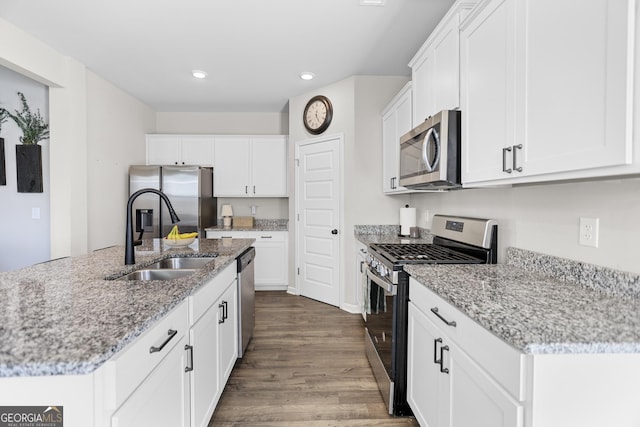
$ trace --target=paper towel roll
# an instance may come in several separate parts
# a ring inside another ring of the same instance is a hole
[[[404,236],[410,236],[410,228],[416,226],[416,208],[405,207],[400,209],[400,234]]]

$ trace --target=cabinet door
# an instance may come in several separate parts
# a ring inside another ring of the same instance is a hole
[[[519,0],[517,27],[520,43],[517,47],[518,85],[525,106],[517,109],[523,116],[523,124],[518,139],[524,147],[517,154],[518,166],[522,166],[522,176],[626,164],[631,161],[632,121],[631,113],[633,92],[631,74],[633,62],[632,46],[634,33],[632,17],[635,2],[631,0],[591,0],[587,2],[564,0]]]
[[[219,353],[219,387],[222,392],[237,359],[238,351],[237,286],[237,281],[235,279],[218,301],[219,315],[218,323],[219,327],[218,347]]]
[[[419,424],[424,427],[442,427],[448,425],[449,402],[449,383],[450,379],[448,374],[440,372],[440,365],[434,361],[440,358],[440,349],[444,344],[445,339],[438,328],[410,301],[408,315],[408,341],[407,400]]]
[[[523,427],[523,406],[513,398],[487,375],[479,366],[455,345],[450,345],[448,355],[445,351],[445,366],[449,368],[451,379],[451,392],[450,423],[450,427]]]
[[[216,137],[214,144],[214,195],[217,197],[245,197],[249,196],[249,171],[250,139],[247,137]]]
[[[112,427],[163,426],[187,427],[189,423],[189,406],[188,401],[189,397],[188,376],[185,372],[186,362],[186,353],[184,349],[187,337],[183,335],[180,340],[138,388],[113,415],[111,422]]]
[[[366,322],[366,317],[365,294],[366,290],[365,271],[367,248],[366,250],[366,245],[356,241],[355,254],[355,282],[357,302],[360,306],[363,317]]]
[[[214,141],[213,137],[207,136],[197,136],[181,136],[181,164],[207,166],[213,166],[213,159]]]
[[[193,348],[193,369],[191,377],[191,427],[206,427],[218,401],[221,391],[218,370],[218,328],[218,321],[220,314],[218,306],[214,303],[190,330],[190,343]]]
[[[254,245],[256,250],[255,265],[255,286],[256,290],[286,290],[286,268],[287,262],[286,241],[273,241],[262,238],[256,238]]]
[[[147,165],[169,165],[178,164],[181,156],[180,149],[180,137],[177,135],[147,135],[147,139],[146,143],[147,147]]]
[[[429,45],[412,66],[412,81],[413,95],[412,122],[416,126],[425,121],[432,114],[435,109],[435,97],[430,92],[435,85],[433,81],[435,74],[435,62],[433,48]]]
[[[434,99],[426,104],[431,109],[426,111],[427,116],[433,115],[442,110],[450,110],[459,108],[460,104],[460,86],[459,77],[460,73],[459,60],[459,16],[456,12],[450,19],[434,39],[433,43],[432,58],[434,63],[433,70],[434,76],[427,81],[432,85],[427,87],[428,91],[426,96]]]
[[[287,197],[287,141],[285,137],[278,136],[276,137],[268,137],[252,138],[251,154],[251,160],[252,172],[250,193],[254,196],[265,197],[272,197],[276,196],[283,197]]]
[[[408,191],[405,187],[399,186],[399,153],[400,147],[399,140],[402,135],[411,130],[412,126],[412,95],[411,84],[407,84],[394,99],[383,115],[382,122],[383,176],[383,192],[388,194]]]
[[[461,94],[462,124],[462,182],[466,183],[510,177],[509,173],[503,172],[503,148],[513,146],[515,142],[515,51],[515,13],[514,0],[498,0],[484,3],[481,9],[476,11],[471,21],[461,32]],[[511,156],[505,152],[504,158],[509,162],[505,169],[510,169]]]

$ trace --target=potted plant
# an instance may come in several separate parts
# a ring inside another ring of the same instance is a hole
[[[5,109],[2,110],[8,117],[12,119],[21,130],[23,135],[19,138],[21,143],[20,145],[16,145],[16,161],[18,192],[43,192],[42,169],[42,161],[41,146],[37,143],[49,137],[49,126],[41,115],[39,108],[34,114],[31,110],[23,93],[17,92],[22,104],[22,109],[11,112]]]

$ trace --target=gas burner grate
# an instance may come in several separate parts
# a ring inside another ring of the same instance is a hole
[[[431,244],[377,244],[371,245],[391,261],[395,263],[484,263],[485,261],[458,251],[453,250],[447,247]]]

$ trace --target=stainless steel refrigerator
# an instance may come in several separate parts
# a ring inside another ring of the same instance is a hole
[[[213,169],[209,167],[191,166],[164,166],[132,165],[129,169],[129,194],[144,188],[151,188],[159,190],[167,195],[180,219],[178,226],[181,232],[188,232],[197,231],[200,237],[205,237],[205,228],[217,225],[217,199],[213,197]],[[167,208],[157,195],[149,193],[140,195],[133,204],[135,240],[142,234],[142,239],[157,238],[166,236],[174,225],[170,221]]]

